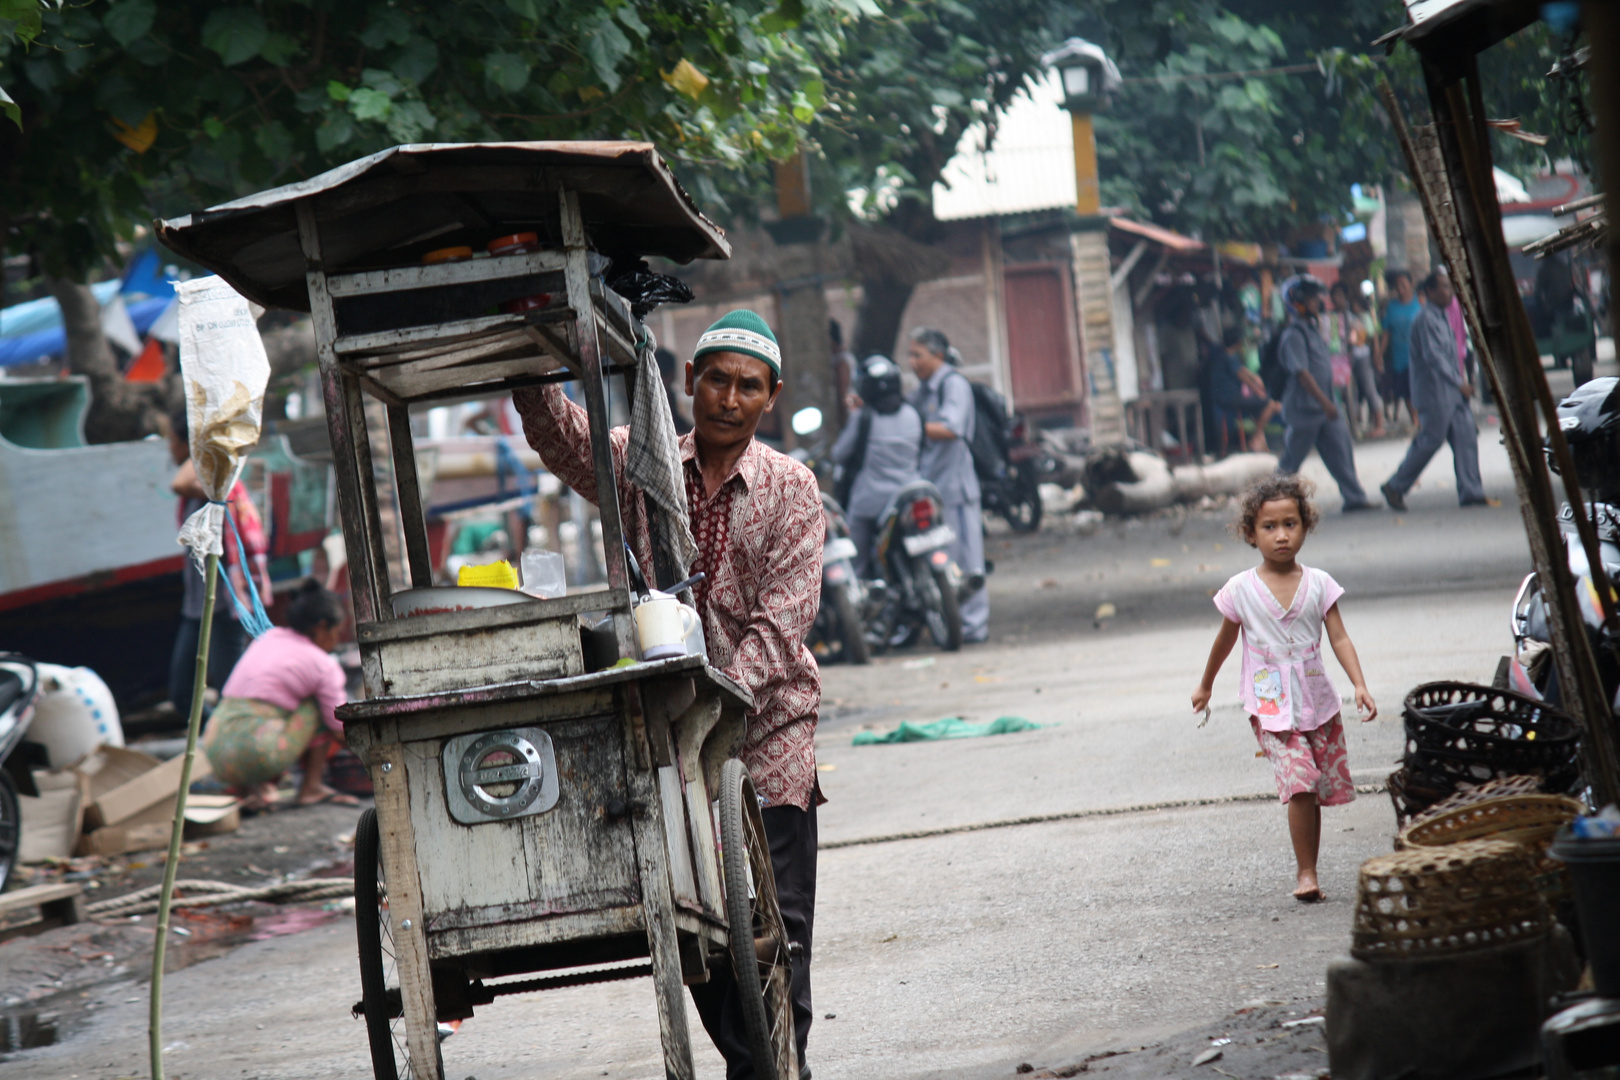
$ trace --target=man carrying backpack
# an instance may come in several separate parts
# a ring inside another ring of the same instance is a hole
[[[1373,509],[1357,477],[1350,434],[1347,423],[1328,393],[1333,381],[1329,348],[1317,325],[1326,291],[1321,281],[1310,275],[1298,275],[1283,285],[1283,297],[1291,315],[1286,326],[1281,330],[1274,346],[1282,367],[1288,374],[1287,386],[1282,398],[1282,418],[1286,428],[1284,451],[1278,462],[1278,473],[1295,474],[1314,446],[1340,489],[1344,513]]]
[[[973,389],[967,377],[946,362],[949,340],[937,328],[921,327],[911,331],[908,359],[921,384],[912,402],[925,424],[920,466],[921,475],[940,489],[946,520],[956,534],[952,555],[962,572],[969,577],[985,574],[983,523],[979,484],[970,447],[975,428],[976,410]],[[983,586],[960,602],[965,642],[985,642],[988,636],[989,599]]]

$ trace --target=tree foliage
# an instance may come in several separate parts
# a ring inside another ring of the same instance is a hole
[[[781,0],[775,7],[743,0],[493,0],[354,2],[314,0],[254,4],[188,0],[91,0],[77,6],[42,6],[37,34],[0,33],[0,82],[15,100],[21,125],[0,124],[0,220],[8,249],[35,252],[54,274],[81,274],[133,220],[294,180],[398,142],[512,139],[645,138],[656,142],[672,157],[728,168],[789,154],[826,99],[817,64],[837,54],[844,26],[870,9],[870,0]],[[0,0],[12,14],[24,0]]]

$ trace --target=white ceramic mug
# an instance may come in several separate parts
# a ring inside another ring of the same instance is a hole
[[[655,591],[635,607],[635,615],[643,661],[651,661],[686,655],[688,638],[698,624],[698,616],[695,610],[683,604],[673,596]]]

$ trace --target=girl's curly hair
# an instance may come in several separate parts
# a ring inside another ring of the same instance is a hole
[[[1307,532],[1313,531],[1320,519],[1319,511],[1312,499],[1315,484],[1301,476],[1276,474],[1262,478],[1251,485],[1242,496],[1238,517],[1232,526],[1233,533],[1252,547],[1256,546],[1254,536],[1258,512],[1266,502],[1291,499],[1296,502],[1302,521]]]

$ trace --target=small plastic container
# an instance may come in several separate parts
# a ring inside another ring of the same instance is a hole
[[[489,242],[487,249],[490,256],[497,257],[535,253],[542,250],[538,235],[532,232],[522,232],[497,238]],[[538,293],[504,302],[499,306],[502,313],[517,314],[546,307],[551,303],[551,293]]]
[[[422,261],[426,265],[434,265],[442,263],[464,261],[472,258],[474,254],[471,246],[453,246],[430,251],[424,255]]]
[[[1587,959],[1590,964],[1597,994],[1605,998],[1620,998],[1620,920],[1616,916],[1616,898],[1620,896],[1620,837],[1603,839],[1583,839],[1576,837],[1572,827],[1564,826],[1549,848],[1549,855],[1568,864]]]

